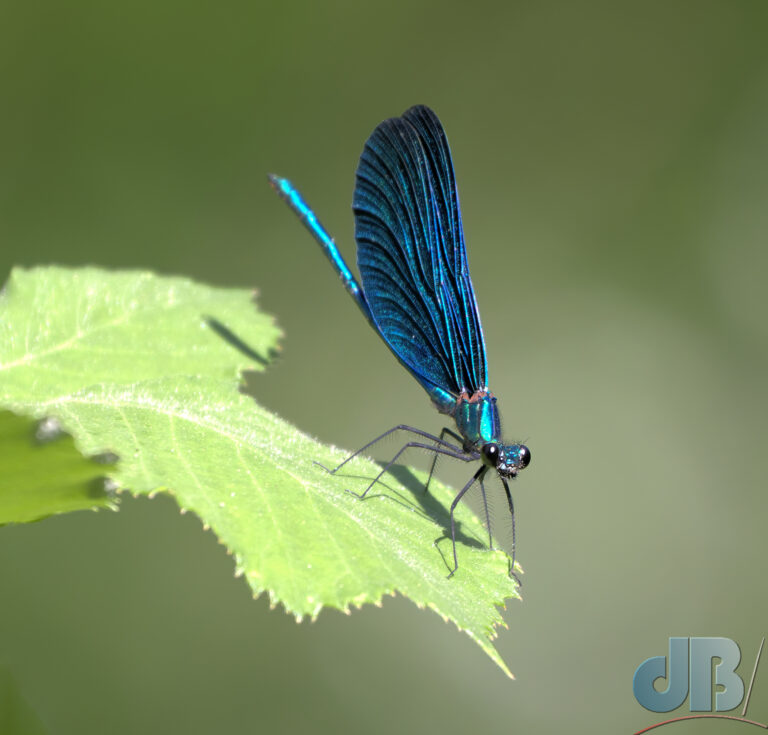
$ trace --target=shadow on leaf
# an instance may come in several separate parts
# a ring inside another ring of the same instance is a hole
[[[209,327],[221,338],[244,355],[253,360],[263,367],[267,367],[277,354],[276,350],[270,349],[266,357],[257,352],[225,325],[214,317],[203,315],[203,318]]]

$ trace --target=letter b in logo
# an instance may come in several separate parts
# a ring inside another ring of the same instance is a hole
[[[636,670],[633,681],[633,691],[638,702],[645,708],[654,712],[668,712],[682,705],[690,689],[690,711],[712,711],[712,659],[721,658],[715,669],[714,684],[725,688],[715,693],[716,711],[728,711],[738,706],[744,695],[743,680],[734,672],[740,661],[741,654],[737,644],[728,638],[697,638],[671,637],[669,641],[669,669],[667,673],[667,658],[663,656],[652,657],[643,662]],[[665,691],[656,691],[652,683],[659,678],[667,678],[668,685]]]

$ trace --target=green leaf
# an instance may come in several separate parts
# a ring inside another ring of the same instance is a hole
[[[82,452],[91,453],[110,447],[122,460],[111,475],[119,486],[137,493],[172,492],[183,511],[192,509],[234,555],[237,574],[244,574],[255,595],[267,591],[273,604],[280,603],[298,618],[317,615],[324,605],[344,610],[399,592],[421,606],[428,606],[469,634],[508,675],[509,671],[491,643],[505,598],[517,596],[515,584],[508,576],[508,557],[503,552],[486,550],[483,526],[464,506],[458,511],[460,570],[448,580],[450,549],[447,506],[455,493],[436,482],[426,498],[420,490],[425,477],[402,468],[360,501],[345,490],[361,492],[381,468],[363,457],[347,464],[343,476],[331,476],[314,462],[336,466],[348,453],[319,444],[237,391],[242,369],[263,369],[280,335],[271,318],[256,312],[247,292],[209,288],[180,278],[161,278],[148,273],[110,273],[93,269],[40,268],[31,271],[15,270],[0,301],[0,405],[37,417],[54,416],[73,434]]]
[[[0,666],[0,732],[4,735],[43,735],[46,731],[41,721],[20,692],[18,686],[9,672],[4,668]]]
[[[0,411],[0,524],[30,522],[54,514],[76,510],[114,507],[114,503],[106,491],[103,477],[110,469],[102,457],[91,459],[85,458],[77,450],[71,437],[57,429],[53,421],[39,422],[5,411]]]

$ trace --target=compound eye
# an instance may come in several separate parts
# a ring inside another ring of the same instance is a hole
[[[524,445],[520,445],[518,453],[518,464],[521,469],[525,468],[529,465],[531,458],[531,453],[529,449]]]
[[[481,449],[485,463],[492,467],[496,467],[499,456],[499,448],[497,444],[493,443],[485,443]]]

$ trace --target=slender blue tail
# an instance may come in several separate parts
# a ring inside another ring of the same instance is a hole
[[[299,191],[286,179],[269,173],[268,178],[272,187],[294,212],[319,244],[343,282],[344,286],[371,325],[378,331],[373,320],[370,309],[360,285],[346,264],[335,243],[301,195]]]

